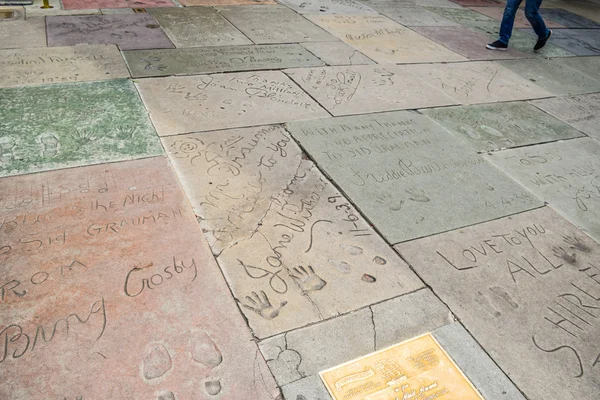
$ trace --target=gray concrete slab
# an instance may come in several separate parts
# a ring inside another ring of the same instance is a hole
[[[280,0],[281,3],[301,14],[339,14],[343,15],[360,14],[377,14],[377,12],[370,8],[364,1],[346,0]]]
[[[299,67],[324,66],[324,62],[298,44],[285,44],[281,45],[222,46],[196,48],[161,50],[143,50],[122,52],[133,77],[150,77],[176,75],[188,75],[219,72],[280,69],[284,68]]]
[[[578,129],[594,139],[600,140],[600,94],[590,94],[586,95],[563,97],[559,97],[534,101],[530,102],[535,106]]]
[[[405,26],[459,26],[459,24],[423,7],[413,4],[401,3],[391,0],[382,1],[374,0],[363,0],[363,2],[380,13]]]
[[[485,157],[540,198],[548,203],[568,219],[580,227],[596,240],[600,241],[600,160],[598,156],[600,152],[600,142],[589,138],[580,138],[562,142],[552,143],[494,153]]]
[[[242,6],[218,7],[220,13],[224,16],[256,44],[287,43],[330,41],[334,41],[336,39],[325,31],[308,20],[287,7],[279,5],[240,5]]]
[[[582,132],[526,103],[522,102],[485,105],[477,105],[428,109],[420,111],[433,119],[445,128],[472,146],[476,151],[481,152],[541,143],[584,136]]]
[[[595,397],[600,380],[594,369],[600,349],[597,339],[600,329],[598,322],[600,300],[600,246],[548,207],[395,246],[399,251],[431,286],[433,291],[453,310],[477,341],[530,399],[562,398],[571,400]]]
[[[291,123],[287,125],[293,135],[379,230],[389,242],[396,243],[485,221],[540,206],[541,202],[480,157],[466,144],[423,115],[413,112],[400,112]],[[470,201],[463,201],[468,194]]]
[[[556,59],[554,60],[509,60],[499,61],[500,64],[530,81],[556,95],[577,94],[600,92],[600,81],[571,67],[562,59]]]
[[[15,19],[4,21],[0,21],[0,49],[15,49],[39,47],[46,47],[45,18],[29,18],[27,19]]]
[[[150,12],[164,30],[176,47],[181,48],[189,47],[242,45],[253,44],[249,39],[224,18],[212,7],[191,7],[189,8],[159,8],[151,9]]]

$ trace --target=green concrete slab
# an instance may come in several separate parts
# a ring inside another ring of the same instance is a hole
[[[538,60],[524,59],[522,60],[510,60],[498,61],[498,63],[547,90],[557,95],[578,94],[600,92],[600,80],[597,80],[590,76],[571,67],[563,59],[549,60]],[[576,58],[574,62],[579,61]]]
[[[162,147],[133,84],[125,79],[90,83],[71,83],[19,88],[0,89],[0,172],[0,176],[5,176],[100,163],[140,158],[162,154]]]
[[[543,200],[572,222],[588,233],[591,237],[600,242],[600,142],[590,138],[581,138],[563,142],[543,144],[539,145],[493,153],[486,158]]]
[[[488,105],[478,105],[438,108],[422,110],[421,112],[433,119],[445,128],[468,143],[476,150],[480,152],[516,147],[584,136],[582,133],[561,121],[524,102],[516,102],[514,103],[503,103]]]
[[[281,45],[233,46],[180,49],[127,51],[123,53],[133,77],[149,77],[175,75],[187,75],[216,72],[246,71],[255,70],[321,66],[325,65],[323,62],[299,44],[285,44]]]
[[[287,128],[324,170],[333,179],[390,243],[397,243],[486,221],[541,206],[541,202],[508,177],[481,158],[467,145],[428,118],[415,112],[402,111],[391,113],[347,117],[289,123]]]

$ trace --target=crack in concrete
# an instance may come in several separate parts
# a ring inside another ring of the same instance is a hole
[[[369,311],[370,311],[371,321],[373,328],[373,343],[374,351],[377,351],[377,334],[375,322],[374,317],[374,312],[372,308],[370,307],[368,307]]]

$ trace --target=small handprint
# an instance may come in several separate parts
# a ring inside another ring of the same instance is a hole
[[[322,289],[326,286],[327,282],[325,281],[316,274],[312,266],[309,265],[307,268],[300,266],[293,268],[294,275],[290,273],[290,276],[299,282],[304,292],[318,291]]]
[[[569,264],[576,264],[577,260],[575,252],[570,254],[562,247],[552,247],[554,255],[558,258],[560,258]]]
[[[591,248],[581,240],[578,236],[574,235],[575,236],[564,236],[563,238],[564,242],[568,244],[570,248],[581,251],[582,252],[586,252],[586,253],[591,251]]]
[[[241,303],[246,308],[255,312],[259,315],[265,319],[270,320],[276,318],[279,314],[280,309],[288,303],[285,301],[281,302],[278,308],[275,308],[271,303],[264,291],[260,291],[260,295],[255,292],[252,292],[251,296],[246,296],[246,299],[250,305]]]
[[[430,198],[426,195],[423,189],[415,188],[411,188],[404,191],[410,195],[409,200],[419,202],[429,202]]]
[[[393,196],[388,193],[382,193],[376,197],[376,201],[381,204],[387,206],[388,206],[391,211],[400,211],[404,203],[404,200],[396,201],[394,200]]]

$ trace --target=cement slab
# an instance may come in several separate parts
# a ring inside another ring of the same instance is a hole
[[[505,7],[503,6],[499,7],[470,7],[470,9],[498,21],[502,21]],[[518,28],[529,28],[532,26],[526,18],[524,12],[524,8],[520,8],[517,12],[514,22],[513,29]],[[544,8],[540,14],[544,17],[544,21],[547,28],[564,28],[566,27],[546,17]]]
[[[328,16],[312,15],[308,18],[336,36],[341,40],[354,47],[378,63],[409,63],[432,62],[465,61],[465,58],[397,23],[383,16],[354,15],[344,16],[332,15]]]
[[[152,78],[139,81],[136,84],[160,136],[165,136],[184,133],[284,122],[292,120],[324,118],[330,115],[324,110],[283,73],[276,71],[218,74],[212,75],[200,75],[189,77]]]
[[[10,21],[21,20],[25,20],[25,10],[23,6],[13,5],[11,6],[0,6],[0,23],[5,23]]]
[[[61,0],[64,8],[68,10],[73,9],[95,9],[118,8],[138,8],[161,7],[173,7],[176,5],[170,0]]]
[[[445,128],[468,143],[478,152],[482,152],[529,145],[584,136],[582,132],[524,102],[516,102],[485,105],[477,105],[428,109],[420,111],[433,119]]]
[[[532,101],[531,104],[567,123],[595,139],[600,140],[600,94],[583,95],[566,97],[559,97],[548,99]]]
[[[576,15],[585,17],[587,20],[591,20],[600,23],[600,11],[598,8],[597,0],[548,0],[544,3],[544,7],[549,7],[555,9],[561,9]],[[584,24],[589,23],[586,20]]]
[[[366,2],[362,1],[361,2],[353,0],[310,0],[306,1],[302,0],[280,0],[281,3],[301,14],[339,14],[343,15],[362,14],[377,14],[377,12],[368,6]]]
[[[574,54],[580,56],[593,56],[600,55],[600,29],[562,29],[558,30],[554,30],[552,36],[552,44],[568,50]],[[530,35],[535,35],[532,29],[523,30]]]
[[[600,256],[600,246],[548,207],[475,226],[398,245],[396,249],[407,259],[431,286],[433,290],[457,315],[477,341],[530,399],[538,399],[559,397],[571,400],[594,397],[600,381],[593,367],[600,350],[597,340],[600,330],[597,320],[599,315],[600,271],[597,261]]]
[[[568,28],[600,28],[600,24],[599,23],[580,15],[571,12],[563,9],[555,8],[545,8],[540,12],[543,17],[560,24]]]
[[[264,338],[355,310],[371,304],[421,288],[422,283],[359,214],[357,210],[328,182],[311,161],[305,159],[300,149],[280,125],[184,135],[164,139],[165,145],[212,248],[233,292],[255,335]]]
[[[57,15],[68,15],[101,14],[100,9],[65,9],[62,7],[61,0],[49,0],[48,3],[53,8],[45,9],[40,8],[44,5],[44,0],[34,0],[32,5],[25,7],[27,18],[34,17],[43,17]]]
[[[0,21],[0,49],[24,48],[37,47],[46,47],[46,31],[44,18],[29,18],[25,20],[19,19]]]
[[[598,156],[600,152],[600,142],[589,138],[581,138],[562,142],[545,144],[519,149],[514,149],[491,154],[486,158],[541,199],[548,203],[568,219],[579,226],[596,240],[600,242],[600,162]]]
[[[290,123],[287,128],[324,170],[333,179],[390,243],[396,243],[477,223],[537,207],[542,203],[475,153],[469,146],[428,118],[415,112],[401,112]],[[469,202],[464,201],[465,193],[469,193]]]
[[[382,1],[374,0],[363,1],[363,3],[368,5],[380,13],[397,22],[405,26],[457,26],[458,24],[441,16],[438,14],[423,7],[412,4],[401,3],[391,0]]]
[[[415,4],[420,6],[427,7],[432,7],[453,8],[462,8],[462,6],[456,3],[449,0],[415,0]]]
[[[507,51],[489,51],[485,46],[490,42],[490,38],[486,35],[482,33],[463,26],[455,27],[412,27],[416,32],[471,60],[486,60],[505,59],[524,58],[528,55],[513,48],[508,48]]]
[[[575,69],[570,67],[563,59],[555,59],[553,60],[513,60],[499,61],[499,64],[530,81],[556,95],[580,94],[596,92],[600,92],[600,81]]]
[[[408,71],[407,66],[384,65],[386,66],[363,66],[333,67],[314,69],[294,69],[284,71],[296,82],[331,113],[337,116],[438,106],[458,104],[459,103],[426,83]]]
[[[337,41],[335,42],[316,42],[302,43],[303,47],[322,60],[328,65],[332,66],[349,65],[362,65],[375,64],[375,62],[352,47],[342,42]]]
[[[7,87],[30,86],[71,82],[79,82],[109,80],[129,77],[129,72],[116,46],[112,45],[82,45],[73,47],[39,48],[0,50],[0,87]]]
[[[224,16],[256,44],[289,43],[331,41],[336,40],[331,35],[308,20],[287,7],[279,5],[267,6],[255,6],[250,5],[246,6],[219,7],[219,11]]]
[[[241,71],[288,68],[297,67],[324,66],[323,62],[297,43],[277,45],[227,46],[162,50],[128,51],[123,54],[133,77],[146,77],[176,75],[188,75],[217,72]]]
[[[174,46],[160,27],[155,19],[147,13],[95,15],[85,16],[61,16],[47,17],[48,46],[72,46],[80,44],[115,44],[121,50],[173,48]]]
[[[127,80],[112,80],[100,82],[61,84],[22,88],[0,89],[0,100],[3,105],[0,109],[0,176],[12,175],[85,165],[140,158],[162,154],[162,146],[132,83]]]
[[[600,82],[600,56],[594,56],[592,57],[576,57],[566,58],[562,61],[565,65],[578,71]],[[592,31],[596,33],[596,30]]]
[[[0,330],[6,343],[2,352],[3,378],[0,382],[0,397],[4,399],[62,399],[91,398],[99,394],[115,399],[210,399],[215,395],[231,399],[276,399],[279,391],[233,300],[203,236],[187,200],[165,157],[13,177],[0,180],[0,212],[2,247],[2,280],[5,290],[0,311]]]
[[[502,2],[499,0],[450,0],[464,7],[497,7],[502,5]]]
[[[506,62],[514,62],[511,60],[495,62],[480,61],[465,63],[418,65],[410,65],[406,66],[413,74],[462,104],[490,103],[494,102],[530,99],[553,96],[550,92],[525,79],[499,64]],[[517,63],[522,60],[513,60]]]
[[[423,290],[410,294],[375,305],[357,312],[261,341],[259,345],[271,370],[280,383],[294,375],[301,377],[297,380],[282,386],[285,397],[294,400],[330,399],[331,397],[322,393],[324,389],[314,377],[320,371],[412,338],[414,332],[421,334],[430,332],[444,347],[448,354],[458,365],[486,399],[523,399],[516,389],[492,361],[458,323],[452,323],[452,316],[441,302],[427,290]],[[294,363],[294,356],[301,362]]]
[[[224,18],[212,7],[195,7],[191,8],[169,8],[153,9],[149,11],[152,15],[159,23],[176,47],[196,47],[209,46],[240,45],[253,44],[249,39]]]
[[[185,6],[214,6],[237,5],[254,5],[258,4],[273,5],[278,3],[273,0],[179,0],[179,4],[180,3]]]

